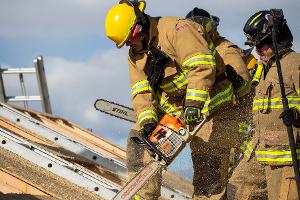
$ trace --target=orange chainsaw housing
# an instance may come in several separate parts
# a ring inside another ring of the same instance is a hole
[[[182,141],[178,133],[181,127],[185,125],[183,120],[170,115],[166,114],[161,120],[155,129],[152,133],[149,138],[150,142],[151,142],[156,146],[159,151],[168,157],[173,155],[174,151],[176,151],[182,143]]]

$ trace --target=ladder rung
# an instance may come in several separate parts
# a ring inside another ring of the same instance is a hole
[[[41,97],[39,96],[8,96],[10,97],[6,97],[6,99],[8,102],[12,102],[25,101],[40,101],[41,99]]]
[[[34,68],[1,68],[1,73],[4,74],[14,74],[29,73],[35,73],[36,71],[36,69]]]

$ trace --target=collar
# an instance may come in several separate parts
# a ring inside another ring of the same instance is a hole
[[[290,48],[287,48],[282,50],[279,52],[279,58],[280,60],[288,55],[290,53],[295,51]],[[276,61],[276,59],[275,54],[274,56],[270,58],[268,62],[267,61],[266,65],[270,65],[272,66]]]
[[[151,47],[156,46],[157,46],[158,42],[158,29],[157,31],[158,22],[161,17],[150,17],[148,14],[147,16],[149,19],[150,26],[149,27],[149,40],[147,44],[147,48],[137,52],[132,50],[130,47],[130,52],[133,54],[140,54],[147,53]]]

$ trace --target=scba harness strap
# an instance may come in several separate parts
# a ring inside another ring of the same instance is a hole
[[[151,47],[149,50],[150,59],[147,72],[148,77],[147,80],[148,80],[150,85],[154,90],[154,91],[158,89],[159,88],[159,84],[164,75],[164,69],[166,64],[169,60],[169,58],[164,52],[159,49],[155,47]]]

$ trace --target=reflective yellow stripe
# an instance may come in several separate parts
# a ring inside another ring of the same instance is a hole
[[[244,135],[248,135],[250,133],[251,129],[251,128],[250,124],[246,123],[239,123],[239,133],[240,133]]]
[[[150,85],[148,80],[144,80],[140,81],[133,85],[131,89],[131,95],[134,96],[139,93],[148,91],[152,91],[152,89]]]
[[[172,81],[172,82],[165,84],[159,87],[162,89],[166,92],[173,92],[181,88],[188,83],[187,76],[188,78],[188,71],[187,69],[185,70],[181,73],[179,77],[173,80]]]
[[[282,102],[282,98],[280,97],[276,97],[278,98],[273,98],[267,99],[269,98],[261,99],[255,99],[253,102],[253,110],[268,109],[282,109],[283,107]],[[300,104],[300,97],[287,97],[289,105],[289,107],[298,107]]]
[[[257,64],[255,67],[255,72],[251,81],[251,83],[255,86],[259,84],[257,83],[259,83],[264,70],[264,68],[262,64]]]
[[[157,115],[155,111],[150,109],[146,110],[140,113],[138,117],[140,123],[142,123],[144,120],[151,119],[155,121],[159,121],[157,119]]]
[[[212,41],[209,45],[209,49],[210,49],[213,56],[214,58],[216,54],[216,52],[215,47]]]
[[[182,65],[184,67],[188,67],[188,68],[198,65],[210,65],[214,66],[216,65],[214,57],[211,55],[202,54],[198,54],[198,55],[192,57],[184,61]]]
[[[181,114],[181,110],[177,108],[176,108],[167,102],[167,100],[162,97],[158,92],[156,95],[158,99],[158,105],[159,109],[163,111],[165,113],[170,114],[174,116],[180,116]]]
[[[292,162],[291,150],[276,151],[270,150],[266,150],[268,151],[255,151],[255,154],[258,161],[265,162]],[[299,156],[300,150],[300,149],[297,149],[297,159],[300,159],[300,154]]]
[[[300,93],[300,89],[296,90],[297,94],[299,95]]]
[[[246,96],[245,95],[250,93],[252,89],[252,87],[250,83],[251,82],[244,81],[243,85],[239,87],[236,91],[236,94],[240,97]]]
[[[209,92],[204,90],[191,89],[187,89],[186,98],[186,100],[204,101],[206,101],[208,97]]]
[[[131,200],[141,200],[143,199],[139,197],[141,196],[135,195],[134,195]]]
[[[253,151],[253,147],[246,141],[244,141],[240,148],[246,157],[250,158],[251,155]]]
[[[262,15],[262,13],[260,13],[250,21],[249,25],[251,25],[253,22],[254,24],[254,22],[258,17]]]
[[[215,108],[221,104],[232,100],[233,93],[233,89],[232,84],[229,84],[229,85],[224,91],[217,94],[216,96],[209,100],[205,101],[205,103],[204,107],[201,112],[204,114],[205,113]]]

